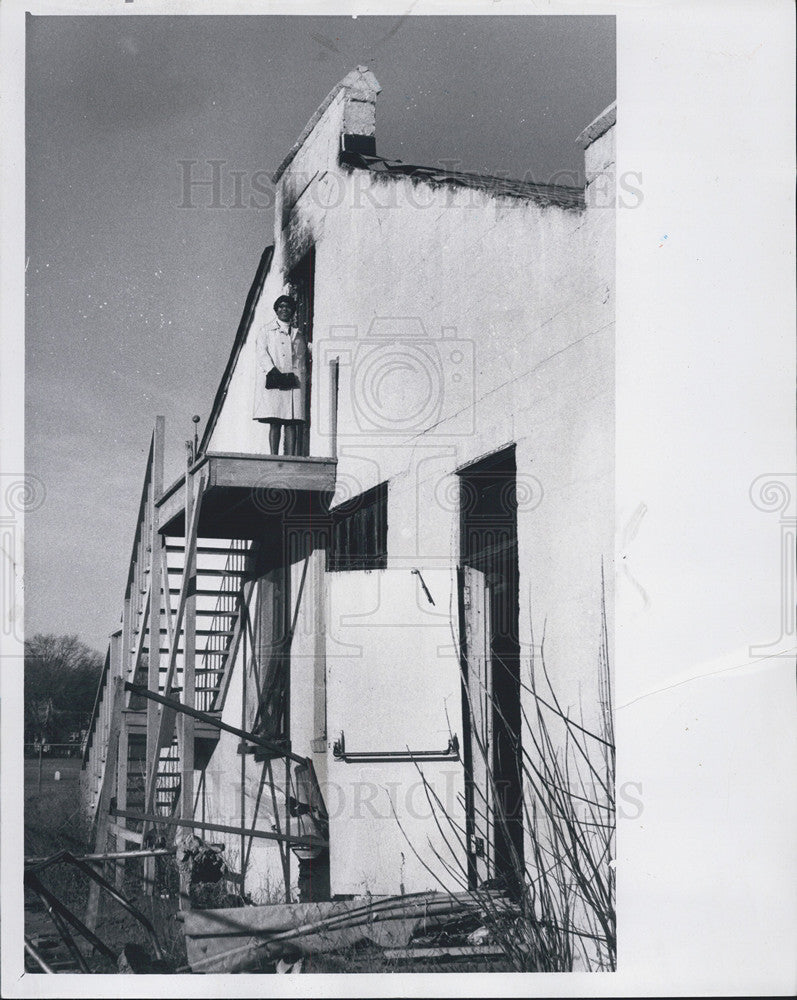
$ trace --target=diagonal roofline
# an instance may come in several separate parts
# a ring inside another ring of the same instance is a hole
[[[485,174],[448,170],[422,165],[404,163],[400,160],[392,160],[384,157],[353,152],[342,152],[340,158],[342,164],[353,169],[364,169],[378,176],[396,177],[404,176],[431,184],[446,184],[479,190],[497,197],[505,197],[535,201],[539,203],[567,208],[583,208],[585,204],[584,188],[574,186],[545,184]]]
[[[262,293],[266,278],[269,272],[274,253],[274,246],[270,245],[263,251],[254,279],[247,296],[241,318],[227,363],[216,393],[199,448],[198,456],[205,453],[225,400],[231,379],[253,320],[255,309]]]

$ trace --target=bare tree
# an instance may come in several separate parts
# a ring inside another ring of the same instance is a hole
[[[102,655],[80,641],[76,635],[37,634],[25,641],[24,677],[25,719],[26,738],[47,741],[62,741],[74,730],[80,728],[90,715],[102,666]]]

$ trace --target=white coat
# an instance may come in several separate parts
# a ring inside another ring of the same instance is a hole
[[[276,316],[269,320],[263,321],[256,333],[255,346],[256,355],[254,404],[253,419],[283,421],[303,421],[305,417],[305,407],[307,396],[308,365],[307,361],[308,347],[304,334],[296,328],[282,323]],[[267,373],[275,367],[282,373],[294,372],[300,382],[299,388],[291,390],[265,389]]]

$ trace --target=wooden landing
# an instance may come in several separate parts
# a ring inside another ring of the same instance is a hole
[[[264,524],[271,518],[293,514],[312,513],[318,498],[329,497],[334,493],[337,461],[330,458],[287,456],[270,456],[230,453],[208,453],[201,458],[192,469],[193,476],[206,475],[206,484],[197,536],[208,538],[254,538],[262,534]],[[160,530],[166,536],[185,536],[185,479],[184,475],[166,490],[158,502]]]

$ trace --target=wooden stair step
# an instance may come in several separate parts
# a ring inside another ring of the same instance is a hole
[[[228,578],[237,577],[239,578],[251,576],[250,571],[246,570],[218,569],[210,567],[204,567],[198,566],[196,570],[197,575],[215,576]]]
[[[224,636],[228,636],[232,634],[232,632],[228,630],[210,629],[195,629],[195,634],[202,636],[215,636],[219,637]],[[165,628],[161,628],[159,632],[163,635],[169,635],[169,630]]]
[[[197,553],[204,554],[210,554],[229,555],[232,553],[243,556],[247,555],[247,550],[236,549],[231,546],[214,546],[197,544],[196,549]],[[164,546],[167,551],[180,552],[185,552],[185,546],[178,543],[168,543]]]
[[[239,597],[241,591],[233,590],[228,593],[212,587],[197,587],[192,593],[199,597],[217,597],[223,593],[225,597]],[[179,595],[181,592],[179,587],[169,587],[169,593]],[[172,614],[176,614],[176,611],[172,611]]]

